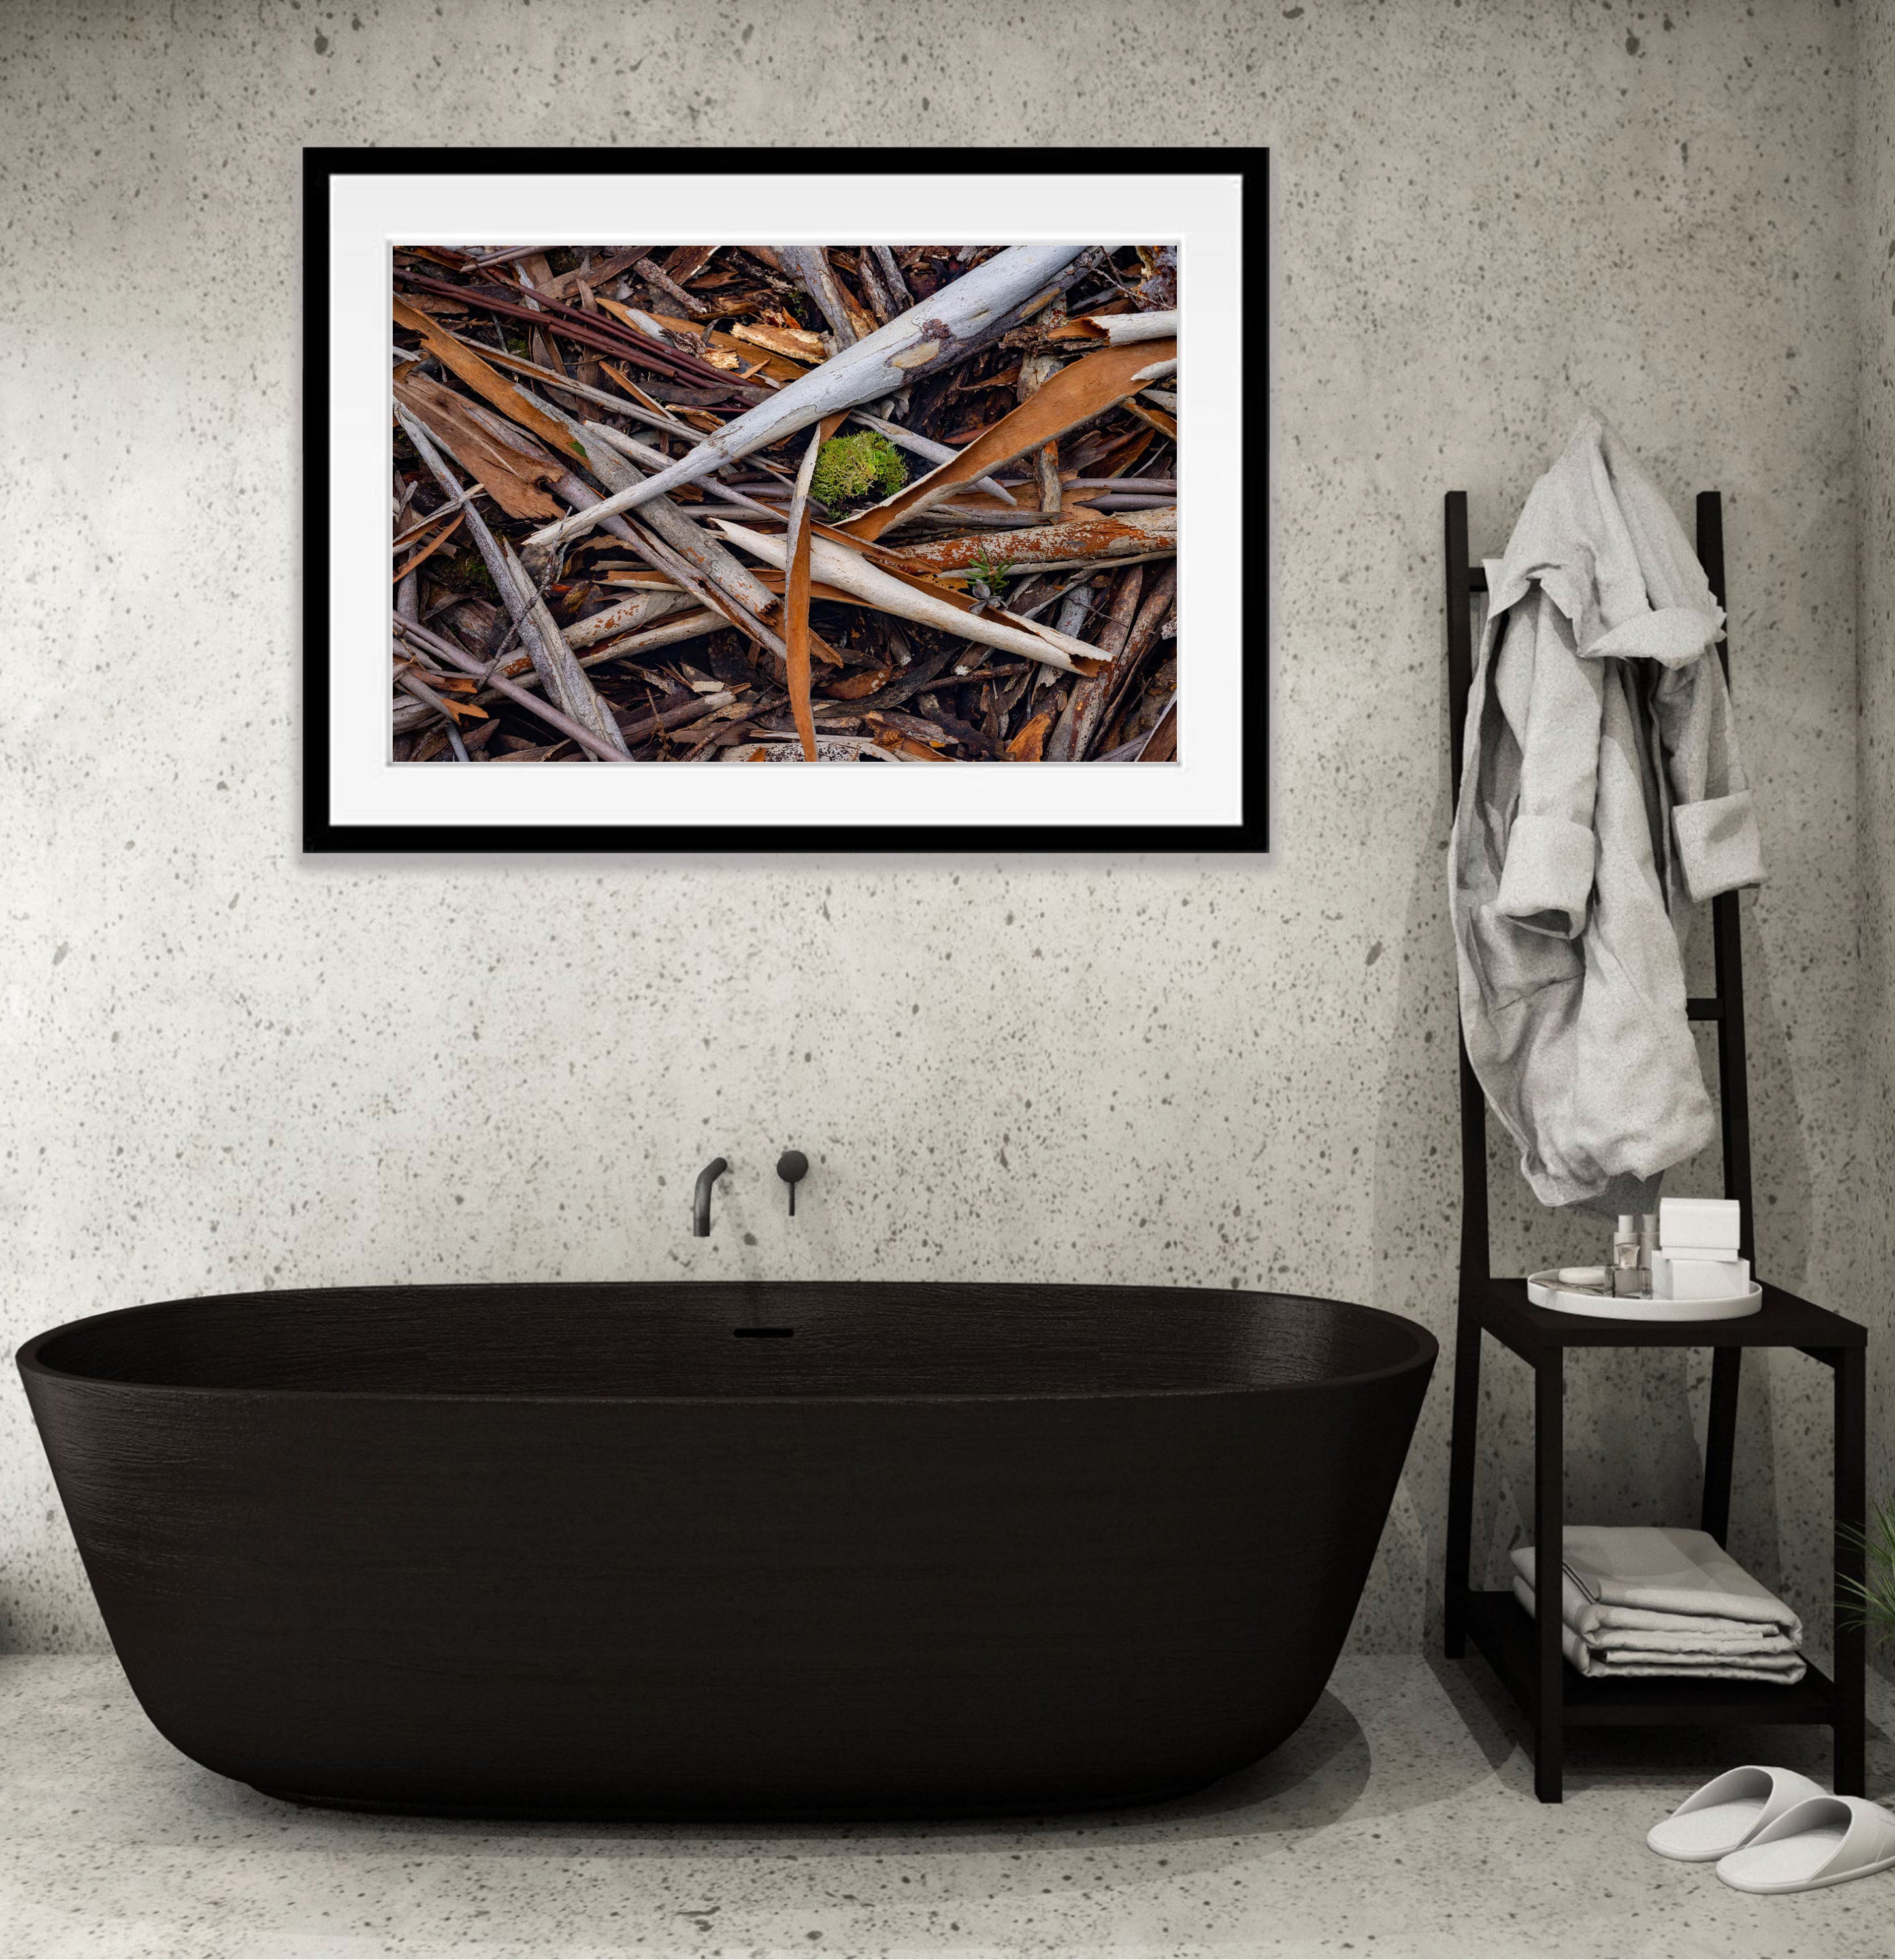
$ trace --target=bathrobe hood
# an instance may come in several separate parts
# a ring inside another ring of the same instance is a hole
[[[1721,892],[1762,882],[1761,851],[1716,645],[1724,617],[1674,514],[1613,430],[1588,412],[1559,459],[1534,488],[1502,558],[1487,562],[1488,609],[1470,700],[1462,785],[1449,854],[1463,1030],[1470,1061],[1497,1115],[1521,1147],[1523,1172],[1543,1203],[1651,1210],[1660,1173],[1705,1147],[1715,1129],[1687,1017],[1682,952],[1693,908]]]
[[[1538,586],[1572,625],[1577,655],[1646,658],[1670,668],[1693,662],[1722,636],[1725,619],[1701,566],[1667,504],[1611,426],[1588,410],[1559,460],[1532,490],[1502,559],[1487,562],[1490,615],[1498,615]]]

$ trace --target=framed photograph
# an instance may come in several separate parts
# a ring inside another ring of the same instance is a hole
[[[309,851],[1249,851],[1267,849],[1269,486],[1266,156],[1261,151],[1032,151],[331,150],[305,151],[304,848]]]

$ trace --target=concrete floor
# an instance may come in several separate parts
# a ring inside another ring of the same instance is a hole
[[[1082,1818],[843,1828],[492,1825],[311,1812],[266,1799],[183,1759],[146,1723],[109,1657],[0,1656],[0,1951],[9,1956],[884,1955],[1888,1955],[1895,1933],[1895,1873],[1787,1901],[1754,1900],[1644,1850],[1642,1831],[1706,1774],[1738,1760],[1784,1761],[1822,1776],[1827,1749],[1807,1731],[1672,1739],[1655,1766],[1652,1739],[1581,1739],[1562,1807],[1535,1803],[1517,1723],[1484,1671],[1409,1658],[1346,1659],[1310,1723],[1266,1764],[1194,1797],[1145,1810]],[[1895,1785],[1895,1752],[1876,1740],[1872,1787]]]

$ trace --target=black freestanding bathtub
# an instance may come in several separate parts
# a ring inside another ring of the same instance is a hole
[[[1333,1669],[1371,1566],[1437,1351],[1432,1335],[1403,1318],[1340,1302],[1224,1291],[1024,1285],[676,1284],[407,1287],[202,1297],[100,1315],[30,1340],[18,1362],[65,1506],[117,1654],[149,1718],[186,1755],[269,1793],[325,1804],[493,1814],[800,1816],[1005,1812],[1120,1804],[1195,1788],[1272,1750],[1305,1719]]]

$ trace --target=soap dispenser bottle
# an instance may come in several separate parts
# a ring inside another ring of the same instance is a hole
[[[1617,1218],[1609,1278],[1613,1297],[1634,1298],[1645,1297],[1649,1288],[1649,1265],[1642,1265],[1640,1221],[1637,1214],[1620,1214]]]

